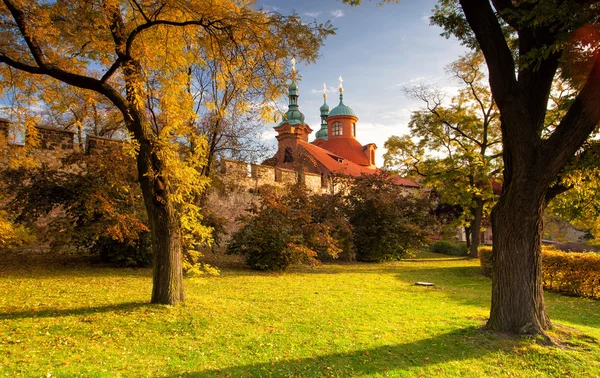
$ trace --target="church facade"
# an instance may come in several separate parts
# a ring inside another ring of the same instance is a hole
[[[313,130],[304,121],[304,115],[300,112],[298,104],[299,91],[297,83],[293,79],[289,87],[289,107],[282,120],[274,129],[277,133],[278,151],[272,158],[266,160],[263,164],[296,171],[320,174],[324,184],[336,175],[347,176],[360,176],[364,174],[374,174],[378,172],[375,160],[375,154],[377,147],[374,143],[361,144],[357,138],[357,128],[358,118],[350,107],[343,103],[343,90],[340,77],[339,104],[331,110],[327,103],[327,96],[324,92],[324,102],[320,109],[321,124],[314,140],[309,143],[309,137]],[[419,189],[420,185],[413,181],[395,176],[394,182],[408,188]]]

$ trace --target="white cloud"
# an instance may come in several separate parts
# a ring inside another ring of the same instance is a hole
[[[262,11],[266,13],[273,12],[277,12],[281,9],[279,7],[267,5],[263,5],[261,8]]]
[[[326,90],[327,93],[337,93],[339,89],[337,88],[339,87],[328,86]],[[311,93],[314,94],[323,94],[325,90],[321,89],[311,89]]]
[[[369,143],[375,143],[378,147],[376,151],[376,164],[379,168],[383,166],[383,155],[388,151],[383,147],[387,139],[393,135],[403,135],[409,132],[407,125],[403,119],[394,119],[392,123],[384,123],[358,122],[357,125],[357,138],[362,145]]]
[[[423,14],[421,18],[421,20],[425,22],[428,26],[430,24],[430,20],[429,19],[431,15],[429,14]]]
[[[304,15],[309,17],[316,18],[322,13],[320,11],[316,11],[314,12],[308,12],[304,13]]]
[[[340,9],[335,9],[337,10],[330,11],[330,15],[335,18],[339,18],[344,16],[344,11]]]
[[[419,77],[413,78],[407,81],[397,84],[397,86],[401,87],[418,84],[432,84],[437,83],[440,79],[441,81],[441,77],[425,76],[421,76]]]

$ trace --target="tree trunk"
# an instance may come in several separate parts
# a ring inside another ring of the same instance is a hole
[[[139,179],[147,212],[152,238],[153,262],[153,286],[151,303],[172,305],[185,300],[184,295],[182,277],[181,237],[178,218],[174,207],[169,198],[169,191],[161,176],[154,177],[146,173],[160,171],[160,161],[152,149],[150,141],[145,140],[140,143],[140,149],[138,157],[138,165]]]
[[[545,310],[543,294],[541,252],[542,216],[545,206],[543,190],[539,187],[546,184],[530,180],[523,180],[518,187],[506,188],[492,211],[493,249],[492,296],[490,317],[487,324],[488,329],[519,334],[539,334],[552,327]]]
[[[478,257],[478,248],[480,244],[481,240],[481,225],[483,214],[484,201],[480,198],[476,198],[476,206],[474,210],[474,218],[471,224],[471,233],[472,235],[471,240],[471,244],[469,247],[470,251],[470,255],[473,259]]]
[[[471,228],[469,227],[465,227],[464,229],[466,242],[467,247],[470,251],[471,241]]]

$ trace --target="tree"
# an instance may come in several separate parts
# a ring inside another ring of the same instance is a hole
[[[500,138],[499,115],[488,87],[484,81],[486,77],[483,67],[484,62],[482,54],[475,52],[466,55],[449,66],[447,71],[460,81],[462,87],[458,95],[453,98],[449,106],[443,105],[444,95],[439,89],[424,84],[406,89],[407,94],[424,102],[425,108],[413,113],[409,124],[410,134],[402,137],[392,136],[385,143],[386,153],[384,157],[386,166],[398,168],[403,175],[421,175],[424,179],[424,184],[436,190],[440,197],[440,201],[449,205],[460,206],[463,210],[458,221],[465,226],[471,257],[477,257],[483,218],[487,217],[495,198],[492,186],[492,182],[500,172],[501,142]],[[414,143],[413,138],[419,139]]]
[[[335,237],[341,235],[329,226],[329,222],[322,222],[317,206],[320,201],[314,202],[315,198],[304,185],[297,184],[283,189],[283,194],[274,187],[266,186],[261,187],[258,193],[258,202],[249,210],[249,214],[240,218],[242,227],[233,234],[227,249],[228,253],[244,255],[246,262],[251,268],[259,270],[273,270],[284,271],[290,264],[301,263],[312,265],[318,264],[317,257],[337,258],[341,250]],[[342,227],[348,227],[346,219],[339,219]]]
[[[494,268],[492,278],[492,303],[487,327],[496,331],[523,334],[543,334],[552,326],[545,309],[543,296],[541,258],[542,215],[549,201],[566,188],[556,184],[558,176],[598,125],[600,118],[600,45],[600,4],[591,0],[569,0],[565,1],[545,0],[516,1],[504,0],[441,0],[431,21],[444,27],[446,34],[455,36],[468,46],[481,49],[488,67],[490,87],[501,116],[504,171],[502,193],[492,212]],[[553,80],[560,72],[572,78],[578,93],[564,116],[553,131],[545,133],[545,121]],[[356,0],[345,0],[350,3],[361,2]]]
[[[305,25],[296,14],[288,17],[251,8],[251,3],[225,0],[184,2],[172,0],[141,2],[136,0],[70,1],[35,1],[24,3],[13,0],[3,0],[0,4],[0,32],[3,42],[0,47],[0,76],[3,82],[15,77],[15,70],[26,80],[38,80],[30,75],[54,79],[70,86],[92,91],[104,96],[122,115],[127,129],[138,148],[137,160],[138,180],[142,191],[152,237],[154,264],[152,303],[174,304],[184,299],[181,260],[181,228],[201,229],[198,219],[201,210],[191,202],[207,184],[200,171],[204,161],[205,143],[195,132],[192,126],[195,117],[193,101],[189,92],[189,66],[203,63],[199,57],[204,53],[228,63],[230,71],[247,65],[246,59],[262,59],[268,62],[268,77],[263,83],[273,92],[281,91],[269,77],[281,77],[287,70],[282,61],[292,55],[309,63],[314,60],[324,37],[333,31],[325,25]],[[226,60],[237,50],[236,59]],[[245,54],[251,51],[261,54]]]
[[[377,174],[365,175],[351,180],[348,193],[345,197],[347,215],[353,229],[352,234],[354,244],[356,248],[356,258],[360,261],[375,261],[398,260],[408,256],[417,249],[425,245],[436,224],[431,214],[430,202],[428,198],[406,192],[406,189],[394,182],[394,176],[387,172],[383,171]]]
[[[205,65],[192,67],[191,72],[193,83],[192,89],[197,106],[197,112],[200,116],[195,126],[200,134],[206,136],[208,148],[207,155],[207,162],[202,171],[204,175],[210,176],[214,165],[218,159],[223,157],[236,160],[257,160],[271,153],[269,146],[259,141],[265,126],[261,114],[277,100],[273,96],[277,93],[265,93],[266,87],[259,82],[264,76],[267,61],[253,60],[253,64],[231,72],[223,61],[217,60],[207,61]],[[249,82],[248,78],[254,78]]]

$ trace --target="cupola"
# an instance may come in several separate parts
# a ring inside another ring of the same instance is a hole
[[[320,139],[327,140],[328,138],[328,133],[327,118],[329,115],[329,107],[326,101],[327,93],[326,84],[324,84],[324,95],[323,93],[324,103],[320,108],[321,128],[317,131],[316,135],[316,139]]]

